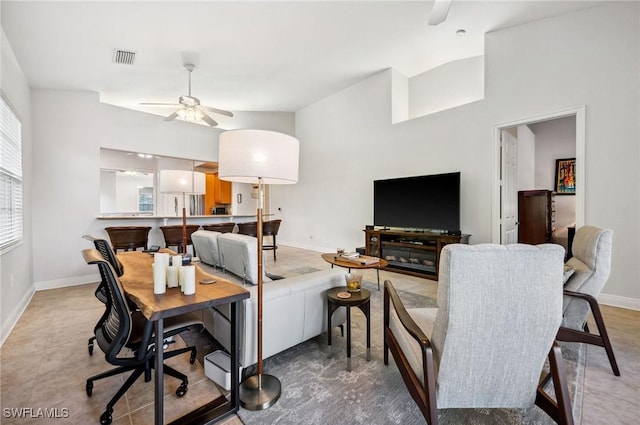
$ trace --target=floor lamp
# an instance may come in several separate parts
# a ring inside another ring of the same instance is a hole
[[[205,194],[205,177],[204,173],[185,170],[160,170],[159,192],[167,194],[182,194],[183,198],[182,219],[183,232],[182,237],[184,253],[187,254],[187,240],[186,213],[186,195],[200,195]]]
[[[276,132],[261,130],[232,130],[221,133],[219,141],[219,177],[223,180],[258,185],[257,213],[258,293],[257,305],[258,313],[257,334],[258,338],[257,349],[257,374],[246,378],[240,386],[240,402],[243,407],[250,410],[263,410],[274,404],[281,394],[281,385],[279,380],[271,375],[263,374],[262,342],[263,294],[263,261],[262,244],[263,230],[264,184],[296,184],[298,179],[299,143],[294,137]]]

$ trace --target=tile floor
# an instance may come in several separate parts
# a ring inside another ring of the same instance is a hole
[[[88,398],[85,392],[85,379],[90,375],[110,369],[99,349],[90,357],[87,352],[87,340],[103,308],[93,295],[95,284],[37,292],[0,351],[0,424],[41,424],[45,423],[78,424],[97,423],[107,401],[123,381],[121,376],[104,379],[95,384],[92,397]],[[604,350],[598,347],[588,346],[584,380],[581,425],[629,425],[637,423],[637,414],[640,410],[640,312],[603,306],[603,312],[622,375],[616,378],[612,373]],[[193,367],[188,364],[188,354],[170,360],[172,365],[190,376],[189,393],[180,400],[173,394],[179,382],[171,377],[165,380],[165,415],[171,417],[200,404],[203,398],[212,397],[219,389],[204,376],[197,362]],[[118,425],[148,424],[153,422],[153,384],[139,380],[116,405],[113,424]],[[270,273],[286,276],[329,267],[316,252],[280,246],[276,263],[270,251],[265,254],[265,268]],[[30,407],[35,414],[37,408],[57,409],[58,416],[64,416],[65,408],[71,417],[45,420],[41,418],[10,418],[6,408]],[[386,279],[403,281],[406,285],[427,285],[427,294],[435,297],[437,287],[436,282],[388,272],[380,272],[381,283]],[[241,425],[239,418],[235,416],[225,420],[224,425]],[[365,270],[364,279],[376,281],[375,270]]]

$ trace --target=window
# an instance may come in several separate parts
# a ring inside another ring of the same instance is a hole
[[[22,183],[22,157],[21,134],[21,122],[4,98],[0,95],[0,252],[11,246],[21,242],[23,238]]]
[[[153,187],[138,187],[138,212],[153,212],[154,208],[153,201]]]

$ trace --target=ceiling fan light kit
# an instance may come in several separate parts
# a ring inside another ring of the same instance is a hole
[[[163,120],[170,121],[176,118],[189,122],[204,122],[213,128],[219,124],[205,112],[205,109],[211,112],[230,117],[234,117],[231,112],[201,105],[199,99],[191,95],[191,74],[196,67],[192,64],[185,64],[184,67],[189,73],[188,84],[188,95],[181,95],[177,103],[141,103],[141,105],[156,106],[182,106]]]

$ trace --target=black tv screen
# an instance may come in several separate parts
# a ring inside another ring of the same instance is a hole
[[[374,225],[381,227],[390,227],[410,229],[422,229],[460,231],[460,172],[451,173],[381,180],[374,180]]]

